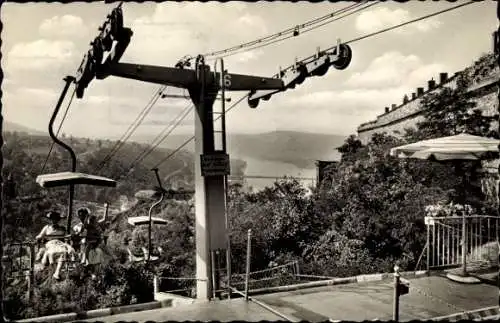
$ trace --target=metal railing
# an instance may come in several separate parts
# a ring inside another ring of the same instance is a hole
[[[2,265],[4,273],[4,279],[10,279],[23,278],[27,279],[28,284],[27,289],[27,297],[30,302],[32,298],[35,280],[34,275],[35,255],[35,244],[32,242],[22,242],[18,243],[13,243],[7,244],[4,248],[4,254],[2,258]],[[14,252],[10,251],[14,250]]]
[[[427,234],[427,238],[425,250],[425,261],[427,270],[439,268],[449,268],[459,266],[467,266],[467,262],[469,262],[468,268],[474,265],[493,267],[498,266],[498,245],[500,229],[500,217],[484,215],[473,215],[464,217],[459,216],[441,217],[426,217]]]

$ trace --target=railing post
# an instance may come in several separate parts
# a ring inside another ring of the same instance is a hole
[[[437,251],[437,265],[440,266],[442,265],[442,261],[441,256],[442,256],[440,251],[441,247],[441,230],[442,224],[441,226],[440,222],[436,222],[437,228],[437,243],[436,247]]]
[[[228,248],[226,251],[226,262],[227,282],[227,286],[228,298],[231,299],[231,294],[232,292],[231,287],[231,283],[232,279],[231,278],[232,274],[231,261],[231,257],[230,246],[229,237],[228,240]]]
[[[455,231],[455,221],[453,221],[451,225],[451,263],[454,265],[456,262],[456,250],[455,252],[456,247],[455,238],[456,240]]]
[[[105,203],[104,205],[105,207],[104,220],[107,220],[109,209],[109,203]]]
[[[432,253],[431,255],[432,259],[431,266],[436,266],[436,253],[435,249],[436,243],[436,226],[435,221],[432,226]]]
[[[252,231],[253,230],[249,229],[247,235],[247,247],[246,262],[246,266],[245,285],[245,297],[246,301],[248,301],[249,281],[250,270],[251,254],[251,245]]]
[[[212,284],[212,298],[215,299],[217,290],[216,275],[216,274],[215,253],[213,249],[210,253],[211,257],[211,266]]]
[[[393,309],[393,321],[398,322],[399,322],[399,289],[400,279],[399,268],[396,264],[394,267],[394,288]]]
[[[430,270],[430,227],[428,223],[427,226],[427,244],[426,257],[427,255],[426,264],[426,270],[428,274]]]
[[[451,254],[450,247],[450,242],[451,244],[450,238],[450,234],[451,228],[452,227],[448,226],[446,228],[446,235],[447,239],[446,248],[446,255],[447,265],[450,265]]]
[[[467,263],[466,257],[467,255],[467,235],[468,237],[467,228],[467,222],[465,213],[463,213],[462,218],[462,275],[466,277],[467,271],[466,267]]]
[[[478,238],[477,236],[478,242],[478,250],[476,256],[478,258],[480,258],[482,253],[483,248],[482,235],[482,221],[481,217],[478,217],[478,222],[477,226],[478,232]]]
[[[491,228],[490,221],[490,217],[488,217],[487,220],[487,241],[490,242],[491,234]]]
[[[29,245],[30,255],[30,269],[28,281],[28,300],[30,305],[31,303],[33,297],[33,293],[35,282],[34,276],[35,256],[35,247],[34,243],[30,243]]]
[[[470,245],[471,257],[470,259],[472,260],[474,256],[473,253],[474,255],[475,246],[474,248],[475,242],[474,227],[474,223],[472,218],[470,218],[468,222],[469,222],[470,232]]]
[[[154,275],[153,278],[153,284],[154,294],[156,295],[159,291],[159,279],[157,275]]]

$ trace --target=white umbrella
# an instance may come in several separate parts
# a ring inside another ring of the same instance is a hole
[[[498,147],[500,140],[496,139],[471,135],[466,133],[457,135],[426,140],[393,148],[391,149],[390,154],[401,158],[410,158],[427,159],[434,158],[437,160],[479,160],[483,158],[486,153],[498,152]]]
[[[463,134],[420,141],[418,142],[397,147],[390,149],[390,155],[402,158],[432,159],[440,161],[449,160],[480,160],[485,158],[487,154],[495,153],[498,154],[498,148],[500,140],[496,139],[478,136],[462,133]],[[463,256],[462,275],[466,276],[466,235],[464,235],[462,249]],[[466,233],[466,221],[464,214],[463,223],[463,232]],[[465,184],[465,174],[463,174],[463,180]]]

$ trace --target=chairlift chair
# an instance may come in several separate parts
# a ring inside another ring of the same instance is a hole
[[[154,254],[154,250],[151,250],[151,254],[146,247],[141,247],[142,255],[136,254],[127,246],[127,252],[129,256],[129,260],[132,262],[137,262],[148,261],[149,256],[149,261],[153,262],[159,260],[160,257]],[[149,225],[150,221],[149,216],[134,216],[127,219],[128,224],[134,227],[137,227],[145,225]],[[169,225],[170,221],[157,217],[151,217],[151,225]],[[158,247],[158,250],[161,254],[162,249]]]
[[[75,82],[75,77],[68,76],[64,79],[66,83],[57,103],[50,120],[48,130],[50,136],[54,142],[70,153],[72,163],[70,171],[38,175],[36,181],[42,188],[51,188],[69,186],[69,196],[66,227],[64,240],[68,240],[70,239],[74,197],[74,185],[89,185],[101,187],[116,187],[116,181],[105,177],[82,173],[76,171],[76,166],[77,162],[75,153],[71,147],[58,139],[54,133],[53,128],[54,122],[58,114],[61,105],[66,95],[70,85]]]
[[[160,185],[157,189],[153,190],[144,190],[138,191],[135,195],[136,198],[144,200],[151,200],[159,197],[160,199],[153,203],[149,209],[148,216],[141,216],[129,217],[127,221],[128,221],[129,225],[136,227],[143,225],[148,225],[148,249],[142,247],[143,256],[135,255],[127,245],[127,252],[128,252],[130,261],[134,262],[147,261],[155,261],[159,260],[159,257],[152,254],[153,250],[152,245],[152,224],[161,225],[168,225],[170,221],[157,217],[152,217],[152,211],[154,207],[160,204],[163,200],[165,196],[165,191]],[[160,253],[163,251],[159,248]]]

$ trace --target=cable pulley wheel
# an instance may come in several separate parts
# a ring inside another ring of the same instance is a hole
[[[321,66],[313,71],[311,74],[313,76],[324,76],[328,71],[331,63],[327,62]]]
[[[257,107],[259,103],[259,99],[248,99],[248,104],[250,107],[251,108],[255,108]]]
[[[342,44],[338,47],[340,47],[339,59],[331,64],[338,70],[343,70],[347,68],[349,65],[352,59],[352,52],[351,47],[345,44]]]

